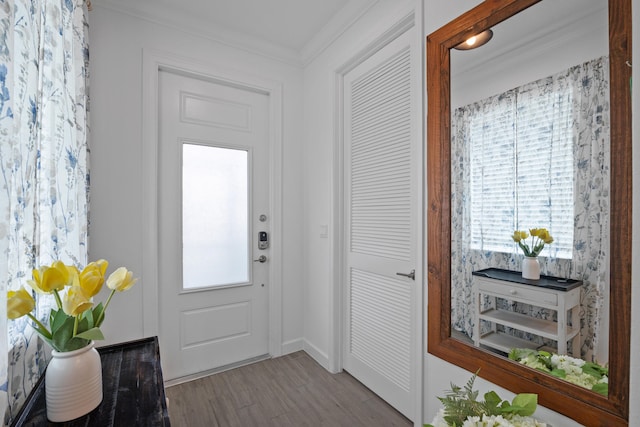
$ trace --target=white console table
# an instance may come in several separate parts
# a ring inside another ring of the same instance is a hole
[[[575,353],[575,357],[579,357],[580,339],[580,327],[579,310],[581,281],[548,276],[541,276],[539,280],[523,279],[520,272],[491,268],[473,272],[476,318],[474,328],[474,344],[478,347],[482,345],[507,353],[513,348],[539,348],[538,344],[497,331],[498,324],[556,341],[558,354],[567,354],[567,342],[572,340],[572,348]],[[539,319],[527,315],[499,309],[498,299],[524,303],[557,311],[557,321]],[[481,335],[480,321],[490,322],[491,330]],[[483,296],[489,296],[489,304],[483,304]]]

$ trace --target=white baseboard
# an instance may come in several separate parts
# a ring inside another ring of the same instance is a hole
[[[282,355],[284,355],[292,353],[303,350],[304,348],[303,341],[302,337],[297,339],[292,340],[282,343],[281,349],[282,347]]]
[[[266,354],[226,365],[216,368],[181,377],[164,381],[164,386],[169,387],[192,381],[219,373],[265,360],[271,359],[271,355]]]
[[[307,353],[326,370],[330,371],[329,366],[330,368],[329,358],[327,354],[321,351],[315,346],[305,339],[303,342],[303,350]]]

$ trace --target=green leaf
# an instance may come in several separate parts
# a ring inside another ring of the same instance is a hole
[[[54,348],[53,343],[51,339],[46,337],[41,334],[40,334],[43,340],[53,348]]]
[[[581,368],[583,372],[596,378],[600,379],[604,376],[608,375],[608,369],[597,364],[591,362],[587,362]]]
[[[502,412],[499,407],[502,402],[502,400],[495,391],[492,391],[485,393],[484,398],[485,400],[484,404],[487,415],[500,415]]]
[[[515,361],[520,361],[532,355],[536,356],[538,351],[526,348],[512,348],[509,353],[508,358]]]
[[[592,387],[592,391],[593,391],[600,394],[604,396],[608,396],[608,384],[606,383],[597,383]]]
[[[550,371],[550,374],[555,377],[564,379],[565,377],[566,379],[566,372],[565,370],[556,368]]]
[[[71,351],[86,347],[89,343],[90,341],[85,339],[77,338],[79,337],[76,337],[72,338],[67,342],[66,347],[63,351]]]
[[[103,340],[105,339],[103,334],[99,328],[95,327],[90,329],[76,335],[76,338],[80,338],[88,340]]]
[[[91,310],[86,310],[88,311],[83,312],[81,316],[82,321],[86,321],[86,330],[93,328],[94,326],[93,314]]]
[[[78,336],[74,337],[73,335],[75,320],[75,318],[66,314],[63,310],[59,310],[53,314],[53,320],[51,325],[52,331],[52,337],[49,343],[56,351],[65,352],[82,348],[88,345],[90,340]],[[86,318],[79,322],[79,331],[80,327],[87,329],[88,322]]]
[[[51,313],[51,317],[50,324],[52,332],[53,334],[55,330],[56,330],[60,328],[68,318],[72,318],[66,314],[63,310],[57,310],[59,311],[52,310]]]
[[[522,242],[518,242],[518,244],[523,251],[525,256],[529,257],[531,254],[529,249],[527,245],[523,244]]]
[[[83,317],[79,320],[75,336],[78,336],[79,332],[80,333],[88,330],[92,328],[89,325],[89,321],[87,318]]]
[[[54,322],[54,326],[52,326],[52,346],[58,351],[69,351],[68,346],[69,341],[73,338],[74,318],[66,315],[60,310],[55,317]],[[65,316],[61,316],[62,313]]]
[[[98,327],[102,326],[98,323],[102,323],[102,321],[98,322],[98,321],[104,310],[104,307],[102,302],[101,302],[92,310],[93,316],[93,322],[94,326]]]
[[[451,390],[447,392],[445,397],[438,397],[444,407],[444,419],[448,425],[455,426],[461,426],[469,416],[480,416],[483,412],[483,402],[477,402],[478,392],[473,390],[473,384],[477,374],[468,381],[464,388],[462,388],[451,383]]]
[[[545,366],[550,372],[553,368],[553,365],[551,359],[551,354],[545,351],[540,351],[536,352],[538,353],[537,357],[538,361],[545,365]]]
[[[535,412],[537,405],[537,394],[527,393],[522,393],[515,396],[512,402],[512,407],[517,409],[511,412],[521,416],[531,416]]]
[[[53,327],[54,321],[54,316],[56,312],[56,310],[52,309],[49,314],[49,323],[50,327]]]

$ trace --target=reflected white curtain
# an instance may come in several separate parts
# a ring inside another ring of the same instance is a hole
[[[579,354],[586,360],[594,360],[607,363],[606,341],[600,342],[601,335],[607,335],[607,311],[603,303],[608,301],[609,206],[610,164],[609,139],[610,128],[609,111],[609,64],[607,56],[584,63],[552,76],[455,110],[452,115],[452,315],[452,328],[472,337],[474,321],[471,272],[491,267],[520,271],[522,255],[509,238],[515,228],[548,227],[547,224],[524,224],[515,217],[515,209],[503,211],[505,218],[492,218],[491,221],[507,224],[501,235],[506,244],[512,243],[513,251],[481,249],[495,245],[495,231],[486,236],[489,242],[474,248],[471,244],[472,207],[470,198],[472,146],[470,124],[475,120],[485,120],[493,126],[512,133],[505,139],[518,139],[517,126],[511,125],[518,112],[518,96],[526,93],[527,100],[540,99],[540,110],[556,111],[557,97],[552,102],[548,95],[561,91],[570,95],[569,137],[572,142],[573,168],[573,238],[569,244],[552,244],[541,259],[543,274],[578,279],[584,281],[580,313],[582,344]],[[548,138],[547,146],[552,147],[558,134],[557,129],[549,132],[536,130],[535,137]],[[539,318],[553,317],[552,313],[529,306],[519,308]],[[491,147],[501,132],[490,130],[482,134],[483,144]],[[506,186],[515,185],[505,175],[502,182]],[[502,126],[495,121],[509,121],[510,126]],[[561,255],[561,251],[571,253],[571,259]],[[545,183],[541,183],[541,192],[548,191]],[[540,158],[549,156],[540,152]],[[537,166],[544,163],[537,160]],[[567,123],[566,117],[560,122]]]
[[[13,418],[46,366],[48,351],[28,324],[26,317],[13,321],[6,321],[6,291],[18,288],[29,279],[33,268],[60,259],[68,263],[85,264],[87,251],[88,201],[88,29],[84,0],[0,0],[0,139],[0,296],[0,410],[7,425]],[[37,310],[40,317],[46,316],[51,301],[39,297]]]

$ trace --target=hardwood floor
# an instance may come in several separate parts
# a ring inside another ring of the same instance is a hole
[[[271,359],[220,373],[201,379],[167,388],[166,393],[169,400],[169,411],[172,427],[202,427],[302,426],[413,426],[410,421],[347,373],[330,374],[303,351],[277,358]]]

